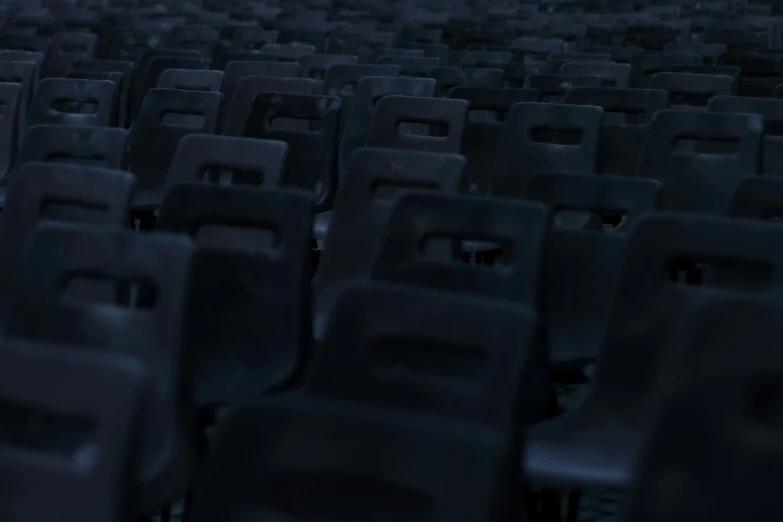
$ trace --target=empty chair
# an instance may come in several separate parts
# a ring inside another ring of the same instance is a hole
[[[566,91],[564,102],[567,104],[600,106],[605,110],[598,146],[598,163],[597,172],[604,174],[631,176],[635,175],[641,154],[646,143],[651,118],[659,111],[669,109],[669,93],[663,90],[606,88],[600,87],[573,87]]]
[[[597,163],[597,148],[604,111],[601,107],[567,105],[540,103],[518,103],[511,108],[498,149],[491,187],[492,195],[507,197],[520,196],[532,175],[544,172],[552,172],[594,174]]]
[[[31,239],[23,263],[23,269],[14,283],[2,327],[7,336],[64,344],[82,350],[128,354],[141,360],[149,371],[146,391],[150,400],[144,420],[145,431],[136,485],[138,497],[143,513],[152,513],[182,496],[189,481],[192,414],[189,381],[183,373],[189,364],[182,338],[184,314],[194,246],[190,239],[166,234],[142,234],[94,226],[48,223],[40,226]]]
[[[223,72],[218,70],[178,69],[167,69],[159,76],[156,88],[167,88],[185,90],[219,92],[223,79]]]
[[[138,179],[136,207],[149,209],[156,207],[160,201],[162,188],[178,143],[186,135],[198,133],[211,133],[215,130],[222,100],[222,93],[203,92],[156,88],[149,91],[146,97],[130,134],[126,158],[126,166]]]
[[[484,193],[488,190],[495,157],[510,109],[514,104],[522,102],[535,102],[538,96],[537,91],[530,89],[504,89],[473,87],[458,87],[451,90],[449,98],[465,100],[469,103],[467,121],[465,125],[461,151],[467,161],[465,169],[473,192]]]
[[[440,67],[435,67],[430,70],[427,76],[436,80],[437,83],[435,95],[439,97],[447,97],[451,89],[461,86],[491,87],[498,88],[502,87],[504,74],[502,69],[482,68]]]
[[[519,303],[537,308],[544,244],[550,218],[549,209],[543,205],[531,202],[503,201],[434,193],[402,194],[392,209],[379,252],[372,271],[372,278],[402,284],[413,285]],[[461,256],[466,241],[497,244],[502,251],[500,263],[504,268],[496,270],[464,263]],[[450,248],[428,255],[427,248],[438,240],[445,241]]]
[[[166,191],[179,184],[202,183],[211,183],[223,185],[238,185],[261,186],[271,188],[279,186],[282,181],[289,147],[285,142],[246,138],[201,134],[190,134],[182,138],[177,145],[166,179]]]
[[[11,180],[3,207],[3,219],[0,223],[0,242],[3,246],[0,262],[0,297],[5,303],[10,289],[18,277],[18,272],[25,254],[24,247],[40,220],[73,221],[99,224],[119,229],[127,225],[130,215],[130,204],[135,184],[133,175],[123,171],[52,163],[32,162],[20,167]]]
[[[346,117],[346,121],[339,150],[340,172],[344,172],[345,166],[351,155],[355,150],[366,145],[374,114],[377,101],[384,96],[393,95],[424,97],[431,97],[435,95],[436,80],[427,78],[364,77],[359,80],[350,105],[350,111]]]
[[[119,73],[123,76],[117,90],[118,116],[118,126],[125,127],[130,115],[129,110],[130,91],[134,62],[119,60],[113,60],[96,59],[92,60],[76,60],[72,62],[68,74],[79,72],[96,72]]]
[[[155,82],[149,85],[148,76],[152,61],[159,58],[183,58],[196,60],[200,64],[203,58],[199,52],[194,50],[162,49],[151,48],[144,49],[135,61],[135,65],[131,79],[131,91],[130,95],[131,115],[136,116],[147,92],[157,83],[157,78],[162,70],[161,68],[155,77]]]
[[[454,194],[465,190],[464,158],[454,155],[385,149],[364,148],[355,152],[348,164],[336,196],[333,210],[324,216],[323,223],[316,222],[315,237],[325,237],[324,248],[314,283],[316,302],[316,339],[322,334],[326,314],[341,291],[344,284],[354,278],[369,278],[381,244],[381,236],[391,208],[391,197],[405,190],[433,190]]]
[[[278,93],[261,93],[255,96],[242,135],[244,137],[286,142],[289,151],[283,175],[280,181],[281,186],[303,189],[315,195],[316,211],[328,210],[331,206],[337,187],[338,168],[337,162],[338,126],[340,106],[340,98],[336,97]]]
[[[128,138],[128,131],[124,129],[93,127],[81,127],[52,124],[39,124],[29,128],[22,143],[13,169],[17,171],[26,164],[32,162],[46,162],[65,163],[112,169],[122,169],[125,157],[125,150]]]
[[[627,522],[644,522],[704,520],[727,522],[738,516],[756,519],[778,518],[782,515],[779,502],[774,501],[781,457],[778,439],[770,434],[775,430],[772,418],[779,404],[777,391],[783,381],[780,365],[754,371],[729,371],[711,374],[688,382],[669,396],[655,417],[648,444],[642,454],[637,488],[625,515]],[[720,473],[710,472],[710,467],[703,465],[720,455],[722,464]],[[678,495],[672,495],[668,490],[669,480],[674,473],[678,478]],[[765,442],[761,444],[748,433],[757,433]]]
[[[661,364],[661,356],[690,300],[706,292],[744,293],[757,292],[780,295],[779,267],[783,261],[783,250],[773,247],[783,236],[783,230],[778,225],[684,214],[656,213],[640,217],[630,236],[604,343],[596,365],[593,385],[585,401],[568,414],[532,427],[528,432],[526,453],[523,461],[529,480],[542,485],[582,488],[628,488],[633,486],[636,458],[644,442],[649,412],[647,399]]]
[[[564,76],[596,76],[600,78],[604,87],[627,88],[630,82],[631,68],[630,64],[622,64],[586,61],[575,61],[565,63],[557,73]]]
[[[314,80],[302,78],[291,78],[256,76],[247,76],[240,79],[231,100],[224,110],[225,118],[222,125],[221,133],[230,136],[241,136],[246,125],[255,97],[263,93],[278,93],[314,95],[318,87],[318,83]]]
[[[161,207],[156,229],[193,236],[199,246],[192,268],[189,311],[189,349],[194,359],[193,381],[196,389],[196,403],[200,406],[233,405],[261,397],[266,393],[292,383],[297,376],[311,341],[312,315],[310,295],[310,257],[313,197],[301,191],[266,189],[246,190],[241,188],[200,185],[178,185],[167,192]]]
[[[89,353],[57,345],[6,339],[0,348],[0,363],[8,373],[0,385],[0,397],[11,415],[5,420],[7,429],[16,434],[4,446],[0,461],[0,478],[6,485],[9,496],[0,509],[0,515],[5,521],[36,518],[35,511],[46,505],[46,519],[56,522],[65,522],[84,516],[97,521],[120,522],[125,514],[137,512],[136,499],[127,493],[137,485],[137,465],[146,403],[145,390],[147,374],[144,364],[128,356]],[[42,431],[24,429],[25,419],[42,418],[46,428]]]
[[[748,176],[739,182],[734,191],[728,212],[729,216],[748,219],[778,221],[783,213],[783,178],[776,176]]]
[[[42,78],[57,77],[64,76],[68,71],[71,65],[74,60],[93,58],[97,42],[97,35],[92,33],[86,32],[80,33],[76,32],[72,33],[64,32],[54,34],[43,64],[42,73]]]
[[[524,88],[533,89],[538,92],[538,97],[536,101],[548,103],[561,103],[567,90],[573,87],[584,86],[601,87],[603,82],[600,77],[592,75],[590,76],[564,76],[557,74],[533,74],[526,77],[523,86]]]
[[[356,282],[346,288],[331,315],[321,349],[315,353],[305,378],[304,390],[307,395],[321,399],[358,403],[385,409],[477,422],[496,429],[513,439],[520,436],[520,427],[534,421],[520,408],[521,404],[529,405],[536,391],[530,386],[539,375],[546,375],[546,367],[536,352],[538,319],[534,310],[525,306],[375,282]],[[474,361],[481,371],[463,359],[468,346],[481,362]],[[492,334],[500,331],[505,332],[502,337]]]
[[[463,135],[469,105],[467,101],[456,99],[442,99],[392,95],[384,97],[377,102],[366,143],[368,147],[383,147],[434,152],[460,154]],[[426,134],[422,135],[412,132],[423,126]],[[405,124],[416,124],[416,129],[404,128]]]
[[[105,80],[82,80],[67,78],[48,78],[39,82],[38,86],[32,100],[27,120],[28,126],[47,123],[65,124],[69,125],[106,127],[115,126],[117,122],[117,106],[116,99],[117,85],[113,82]]]
[[[226,66],[221,91],[223,93],[226,106],[230,105],[239,82],[243,77],[256,76],[282,78],[298,78],[300,71],[300,65],[296,63],[265,62],[261,61],[256,62],[252,61],[232,61]]]
[[[206,59],[192,55],[186,55],[184,56],[154,56],[148,62],[145,75],[139,79],[140,83],[139,87],[136,91],[136,104],[134,108],[136,116],[147,92],[156,87],[163,72],[170,69],[207,70],[209,62]]]
[[[501,486],[504,482],[507,445],[503,437],[481,426],[449,423],[443,419],[424,420],[388,413],[373,407],[361,409],[326,401],[313,401],[286,394],[234,412],[226,421],[194,494],[192,522],[212,521],[239,522],[254,513],[261,513],[268,518],[344,518],[360,512],[362,517],[392,516],[405,518],[411,522],[496,519],[506,521],[512,518],[501,514]],[[292,487],[307,492],[308,503],[282,501],[279,493]],[[411,504],[410,498],[423,500]],[[414,469],[406,464],[416,462]]]
[[[549,231],[543,263],[542,284],[544,289],[543,316],[546,320],[550,362],[556,371],[578,371],[596,359],[602,346],[605,328],[608,322],[619,277],[618,267],[622,265],[628,237],[641,214],[657,211],[662,187],[658,181],[605,176],[588,176],[550,173],[533,177],[524,194],[526,198],[546,204],[554,210],[553,229]],[[587,220],[573,221],[574,212],[587,214]],[[569,226],[575,222],[580,226]]]
[[[764,117],[764,129],[761,174],[783,174],[783,131],[783,100],[761,98],[726,96],[717,96],[708,101],[707,110],[711,112],[757,114]]]
[[[723,214],[727,210],[735,184],[746,175],[758,173],[761,167],[761,153],[763,134],[763,118],[757,115],[665,110],[653,115],[647,141],[642,154],[637,172],[638,176],[659,179],[664,185],[662,209]],[[696,140],[696,152],[676,150],[683,140]],[[713,153],[699,153],[700,142],[714,142]]]
[[[704,110],[711,98],[721,95],[731,95],[735,90],[735,81],[733,77],[726,75],[717,75],[670,72],[662,72],[654,75],[649,84],[649,89],[659,89],[668,91],[670,95],[669,107],[684,110]]]

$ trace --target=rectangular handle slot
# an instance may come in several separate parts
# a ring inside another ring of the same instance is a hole
[[[55,111],[63,113],[76,114],[96,114],[98,110],[98,99],[92,99],[84,101],[80,101],[65,99],[56,99],[52,105]]]
[[[768,262],[739,259],[705,259],[678,257],[670,261],[667,268],[670,280],[678,285],[699,286],[749,292],[759,292],[768,288],[773,284],[775,276],[775,267]]]
[[[180,127],[199,128],[203,128],[206,123],[206,115],[197,113],[191,113],[170,111],[161,113],[160,124],[163,125]]]
[[[98,203],[74,200],[58,199],[49,199],[42,202],[39,214],[39,219],[44,220],[49,220],[61,222],[69,222],[92,223],[100,224],[104,222],[109,209],[107,205]]]
[[[448,343],[441,340],[394,334],[388,334],[375,339],[370,350],[374,365],[382,374],[413,375],[441,379],[464,381],[475,381],[481,379],[485,372],[489,357],[487,353],[474,346],[466,344]]]
[[[101,273],[88,272],[67,274],[64,278],[62,289],[64,297],[82,302],[107,306],[149,310],[155,307],[158,299],[158,288],[154,281],[143,278],[135,278],[118,280]]]
[[[215,223],[203,223],[198,226],[193,235],[199,247],[203,247],[223,250],[248,251],[259,253],[268,253],[278,248],[282,240],[280,232],[277,228]]]
[[[86,468],[97,456],[96,439],[97,426],[93,420],[85,416],[69,416],[49,411],[42,407],[5,402],[0,402],[0,444],[39,454],[45,454],[69,461]]]

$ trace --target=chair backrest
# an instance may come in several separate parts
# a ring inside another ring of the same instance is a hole
[[[42,71],[42,78],[59,77],[64,76],[70,68],[72,61],[80,59],[89,59],[94,57],[97,41],[97,35],[89,32],[59,32],[52,36],[51,43],[47,52]]]
[[[716,96],[710,100],[707,106],[708,112],[757,114],[764,117],[764,129],[761,174],[783,174],[783,100],[775,99],[732,96]]]
[[[509,112],[514,104],[522,102],[535,102],[537,98],[537,91],[530,89],[504,89],[473,87],[458,87],[451,90],[449,98],[466,100],[469,105],[466,125],[464,129],[461,152],[466,158],[466,171],[472,191],[484,194],[488,189],[496,154]]]
[[[232,136],[241,136],[256,96],[262,93],[274,93],[305,94],[310,95],[314,94],[317,88],[317,81],[301,78],[291,78],[256,76],[245,76],[239,80],[231,101],[224,109],[225,117],[223,121],[221,134]]]
[[[291,383],[297,376],[312,339],[312,310],[310,296],[312,215],[313,197],[301,191],[270,189],[253,189],[199,185],[179,185],[168,192],[161,206],[156,229],[192,236],[199,247],[192,266],[188,322],[189,348],[194,358],[194,381],[197,405],[225,405],[260,398],[266,393]]]
[[[427,97],[434,96],[436,83],[434,79],[383,77],[363,77],[358,81],[355,93],[350,105],[350,111],[347,116],[338,155],[342,174],[345,170],[347,162],[354,151],[366,145],[375,110],[376,102],[385,96],[392,95]]]
[[[66,522],[85,516],[97,521],[120,522],[123,518],[121,514],[135,511],[137,507],[134,491],[138,481],[138,459],[141,446],[146,399],[147,373],[143,363],[128,356],[80,352],[62,346],[5,338],[0,349],[0,364],[9,372],[0,385],[0,397],[7,411],[3,426],[10,436],[0,455],[0,479],[5,483],[9,497],[0,507],[0,516],[5,520],[22,520],[36,518],[42,506],[52,510],[44,516],[53,522]],[[29,418],[41,419],[40,431],[29,429]]]
[[[184,90],[219,92],[222,84],[224,73],[218,70],[182,69],[166,69],[161,74],[156,85],[157,88],[170,88]]]
[[[256,76],[280,78],[298,78],[300,71],[300,65],[296,63],[289,63],[258,61],[232,61],[226,65],[221,91],[224,96],[226,107],[230,104],[232,100],[238,84],[242,78],[250,76]]]
[[[532,175],[544,172],[568,172],[594,174],[597,165],[598,145],[604,110],[600,107],[539,103],[518,103],[512,107],[499,146],[491,186],[491,193],[498,196],[511,197],[520,195]]]
[[[783,249],[773,247],[783,236],[783,229],[774,224],[697,215],[660,212],[641,217],[630,236],[603,348],[598,359],[594,375],[595,383],[584,409],[601,408],[604,414],[621,418],[634,428],[641,444],[646,423],[648,398],[663,360],[663,348],[671,339],[690,301],[707,292],[722,292],[779,298],[783,289]]]
[[[684,64],[698,65],[703,63],[702,55],[691,53],[644,53],[637,54],[630,59],[630,63],[632,66],[632,77],[630,86],[634,88],[650,88],[650,80],[654,74],[666,71],[673,65]]]
[[[595,359],[600,351],[619,279],[618,267],[622,266],[628,235],[642,214],[656,211],[659,203],[661,187],[658,181],[608,176],[592,176],[561,174],[542,174],[532,178],[524,194],[526,198],[550,206],[554,211],[553,227],[548,233],[542,266],[543,316],[547,324],[550,361],[560,370],[578,370]]]
[[[393,206],[371,274],[373,279],[438,289],[442,291],[461,293],[518,303],[537,308],[545,239],[551,215],[547,207],[534,202],[498,201],[470,197],[422,192],[401,195]],[[491,267],[465,263],[461,255],[467,242],[478,242],[491,244],[502,251],[501,258]]]
[[[757,115],[665,110],[655,114],[651,120],[647,143],[643,151],[637,172],[639,176],[659,179],[664,185],[662,205],[663,209],[723,214],[727,209],[736,183],[745,176],[760,172],[763,134],[763,118]],[[722,143],[720,153],[710,154],[676,150],[683,140],[709,141]]]
[[[297,62],[301,65],[300,75],[301,77],[315,80],[324,81],[329,70],[334,66],[339,64],[346,65],[354,65],[358,64],[358,56],[352,55],[324,54],[307,54],[299,57]]]
[[[725,522],[741,517],[760,518],[778,518],[783,515],[780,504],[775,500],[776,490],[773,485],[779,468],[783,463],[778,435],[779,390],[783,381],[783,371],[777,367],[753,372],[728,372],[694,380],[669,396],[655,419],[649,441],[642,455],[636,489],[624,518],[630,522],[684,522],[694,520],[710,520]],[[671,476],[678,476],[677,495],[669,494]],[[716,455],[721,457],[717,470],[706,464],[714,461]]]
[[[27,131],[14,164],[14,171],[17,171],[26,164],[32,162],[43,162],[66,163],[112,169],[122,169],[124,162],[126,146],[129,134],[127,130],[118,128],[94,127],[82,127],[52,124],[32,125]]]
[[[130,134],[126,159],[126,167],[137,176],[138,182],[139,196],[150,205],[156,206],[160,200],[160,192],[164,185],[166,176],[180,140],[190,134],[213,133],[217,126],[222,100],[222,93],[186,91],[172,89],[152,89],[146,97]]]
[[[281,141],[287,144],[289,152],[280,185],[284,187],[298,188],[314,194],[317,212],[330,209],[336,192],[338,174],[337,153],[340,98],[336,97],[296,94],[274,93],[261,93],[255,96],[242,136],[250,138]]]
[[[322,332],[324,315],[340,292],[343,284],[353,278],[369,278],[381,245],[382,235],[391,207],[389,198],[401,191],[414,189],[419,190],[427,189],[455,194],[465,189],[464,165],[465,161],[462,156],[388,149],[375,149],[365,148],[355,152],[348,164],[344,178],[340,182],[326,235],[324,247],[314,282],[316,293],[316,337]]]
[[[597,172],[603,174],[631,176],[636,173],[640,157],[647,140],[649,129],[649,122],[655,113],[669,108],[669,93],[663,90],[607,88],[599,87],[574,87],[567,90],[564,101],[566,104],[599,106],[605,110],[598,146],[598,161]]]
[[[631,69],[630,64],[619,64],[607,62],[597,62],[582,60],[584,61],[573,61],[565,63],[557,73],[566,76],[598,76],[601,80],[604,87],[626,88],[630,85]]]
[[[603,83],[600,77],[595,75],[579,76],[565,76],[557,74],[531,74],[524,80],[523,87],[526,88],[535,89],[538,93],[538,98],[536,101],[548,103],[559,103],[563,101],[563,98],[567,90],[573,87],[583,86],[590,87],[601,87]]]
[[[50,123],[83,126],[111,127],[117,124],[117,86],[114,82],[105,80],[83,80],[68,78],[48,78],[40,81],[33,96],[27,120],[28,126],[39,124]]]
[[[452,99],[439,99],[392,95],[381,98],[375,106],[375,110],[366,143],[368,147],[385,147],[398,149],[457,154],[461,152],[464,128],[466,123],[469,104],[466,100]],[[422,135],[412,132],[422,126],[426,133]],[[413,129],[404,127],[407,125],[416,125]]]
[[[437,83],[435,91],[435,96],[440,97],[447,97],[452,88],[463,86],[490,87],[499,88],[502,86],[504,76],[503,69],[466,67],[436,67],[429,70],[428,77],[435,79]]]
[[[363,517],[389,516],[414,522],[440,522],[491,518],[500,512],[498,497],[504,484],[504,463],[509,457],[504,438],[477,425],[453,424],[440,417],[430,421],[373,410],[351,408],[321,401],[306,401],[287,394],[232,413],[214,446],[214,453],[194,494],[192,522],[215,521],[238,522],[252,513],[262,513],[269,518],[310,518],[343,519],[357,512]],[[281,500],[281,491],[296,491],[295,496],[304,495],[311,500],[305,502]],[[252,491],[241,485],[258,484]]]
[[[145,423],[147,431],[140,463],[140,492],[145,509],[158,509],[185,492],[187,477],[180,478],[183,462],[182,446],[189,444],[192,415],[189,383],[183,372],[189,367],[188,354],[183,342],[185,309],[194,245],[190,239],[166,234],[140,234],[106,228],[48,223],[40,226],[30,241],[21,272],[11,292],[8,309],[3,319],[2,330],[8,336],[53,342],[83,349],[129,354],[144,361],[149,373],[150,405]]]
[[[531,399],[523,390],[529,382],[521,382],[535,371],[546,372],[534,356],[538,318],[531,308],[505,303],[393,285],[364,282],[348,286],[330,315],[326,334],[309,367],[304,386],[305,393],[323,399],[362,403],[376,407],[448,417],[483,423],[510,435],[520,418],[522,402]]]
[[[71,73],[82,72],[93,72],[120,73],[122,78],[118,87],[118,108],[117,123],[119,127],[126,127],[130,116],[130,91],[134,65],[134,62],[121,60],[92,59],[94,60],[76,60],[72,62],[69,71],[68,76],[69,78]]]
[[[177,185],[202,182],[226,185],[241,185],[262,186],[270,188],[279,186],[282,181],[288,154],[288,146],[285,142],[202,134],[192,134],[181,138],[174,154],[166,180],[166,191]]]
[[[735,79],[727,75],[700,74],[679,72],[660,72],[652,76],[648,88],[666,90],[670,95],[670,107],[682,110],[705,110],[710,99],[716,96],[729,95],[735,93]]]
[[[130,214],[130,205],[135,183],[133,175],[124,171],[51,163],[31,162],[20,168],[11,180],[3,210],[3,218],[0,225],[0,298],[7,299],[8,293],[18,276],[18,272],[25,255],[25,246],[40,221],[63,221],[99,224],[118,229],[128,225]]]

